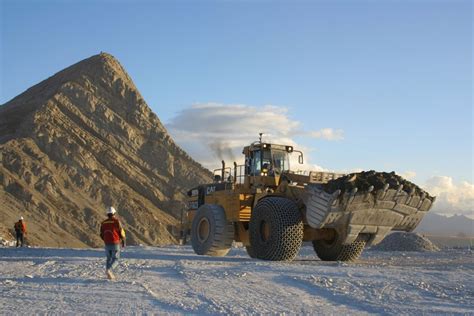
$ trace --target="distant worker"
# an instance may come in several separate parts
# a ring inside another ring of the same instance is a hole
[[[15,231],[16,235],[16,247],[20,247],[19,246],[23,247],[24,245],[24,236],[26,233],[26,225],[24,221],[24,218],[21,216],[18,222],[15,223],[14,226]]]
[[[100,236],[105,243],[106,259],[106,274],[107,278],[111,280],[116,279],[112,271],[118,264],[118,260],[120,256],[120,246],[125,247],[125,232],[123,229],[119,220],[115,215],[116,211],[113,206],[108,207],[106,212],[108,218],[101,223],[100,232]]]

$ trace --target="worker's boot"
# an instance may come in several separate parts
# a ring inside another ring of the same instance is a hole
[[[106,269],[106,275],[109,280],[114,280],[115,278],[114,274],[112,272],[109,268],[107,271]]]

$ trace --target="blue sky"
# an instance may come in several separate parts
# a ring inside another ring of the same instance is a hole
[[[298,122],[298,127],[284,135],[310,152],[311,163],[333,170],[373,169],[412,174],[411,179],[418,183],[428,183],[435,177],[448,177],[454,187],[468,183],[469,194],[473,194],[472,29],[472,1],[464,1],[158,1],[1,1],[1,61],[0,104],[4,103],[34,84],[80,60],[103,51],[113,54],[127,70],[147,102],[166,125],[179,130],[178,121],[185,116],[193,105],[216,104],[231,108],[239,105],[250,112],[271,112],[266,105],[271,105],[289,122]],[[325,128],[343,131],[343,139],[334,140],[306,136],[310,131],[319,131]]]

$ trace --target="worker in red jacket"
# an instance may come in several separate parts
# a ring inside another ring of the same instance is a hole
[[[105,249],[107,258],[106,261],[106,275],[108,279],[116,279],[112,271],[118,264],[118,260],[120,256],[120,246],[125,247],[125,232],[123,229],[119,220],[115,215],[116,211],[114,207],[111,206],[107,208],[107,216],[108,218],[101,223],[100,232],[100,236],[105,244]]]
[[[24,236],[26,233],[26,225],[24,221],[24,218],[21,216],[18,222],[15,223],[14,226],[15,231],[16,235],[16,247],[20,247],[19,246],[23,247],[24,245]]]

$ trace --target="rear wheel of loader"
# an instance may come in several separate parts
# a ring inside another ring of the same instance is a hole
[[[197,211],[197,213],[193,220],[191,234],[191,238],[192,246],[196,254],[200,255],[219,256],[225,256],[231,248],[234,236],[234,227],[232,223],[227,222],[225,212],[221,206],[212,204],[204,204]]]
[[[302,244],[303,236],[303,225],[302,216],[296,204],[292,201],[288,199],[279,197],[268,197],[259,201],[252,212],[249,227],[250,235],[251,253],[257,258],[265,260],[280,261],[290,261],[294,259],[298,253]]]
[[[321,260],[326,261],[353,261],[357,259],[361,254],[366,244],[366,238],[360,236],[352,243],[347,245],[343,245],[341,239],[336,232],[332,240],[313,240],[313,247],[316,253]]]

